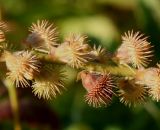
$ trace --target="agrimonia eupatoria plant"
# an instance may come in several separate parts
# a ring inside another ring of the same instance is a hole
[[[37,23],[33,23],[29,29],[29,34],[25,41],[27,47],[20,51],[15,51],[8,47],[8,43],[5,35],[9,30],[7,24],[1,21],[0,24],[0,61],[6,65],[6,69],[1,68],[5,75],[1,80],[8,80],[17,87],[30,87],[33,89],[33,93],[39,98],[49,99],[54,98],[65,89],[65,82],[67,76],[63,68],[63,66],[67,65],[75,69],[79,72],[77,75],[77,79],[81,80],[83,87],[87,90],[84,100],[91,106],[96,107],[107,106],[111,103],[114,96],[118,96],[121,102],[129,106],[140,104],[146,101],[146,98],[150,96],[153,100],[160,101],[160,64],[155,67],[147,67],[153,55],[152,45],[148,42],[148,38],[139,32],[129,31],[122,35],[122,44],[118,48],[114,54],[109,53],[106,49],[101,46],[92,46],[88,44],[88,39],[86,35],[74,34],[70,34],[59,44],[57,29],[54,24],[50,23],[46,20],[38,20]]]

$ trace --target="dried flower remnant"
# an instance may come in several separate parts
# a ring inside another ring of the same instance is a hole
[[[152,46],[150,44],[147,40],[147,37],[144,37],[144,35],[139,33],[139,32],[134,33],[133,31],[127,31],[129,32],[124,34],[126,35],[122,36],[122,43],[120,47],[118,49],[116,54],[116,58],[118,59],[121,64],[132,64],[135,68],[146,67],[151,60],[148,58],[151,58],[153,56],[152,53],[153,51],[151,50]]]
[[[133,79],[131,80],[127,79],[127,80],[125,79],[120,81],[119,82],[118,84],[119,88],[118,92],[120,99],[120,101],[126,105],[131,106],[133,105],[134,106],[138,104],[140,104],[144,102],[145,101],[145,97],[147,93],[147,92],[146,88],[142,85],[136,84],[134,80]]]
[[[17,87],[25,87],[29,86],[29,84],[28,80],[32,80],[34,78],[35,72],[36,74],[39,70],[39,62],[35,55],[34,56],[31,52],[25,51],[23,51],[11,54],[10,52],[5,51],[3,55],[4,55],[6,63],[7,69],[10,71],[7,74],[7,78],[9,78],[12,82],[16,84]]]
[[[75,68],[79,68],[86,64],[88,62],[89,56],[88,57],[89,52],[89,48],[90,48],[88,44],[86,44],[86,36],[81,35],[77,35],[74,34],[70,35],[70,36],[66,38],[65,42],[60,45],[56,48],[53,48],[54,51],[51,51],[51,56],[53,60],[58,60],[62,62],[66,63],[72,67]]]
[[[144,70],[138,71],[137,70],[136,78],[136,82],[138,82],[138,83],[146,85],[149,90],[148,89],[149,93],[148,91],[149,95],[153,98],[152,99],[157,101],[157,103],[160,99],[160,68],[149,68]]]
[[[89,105],[98,108],[96,107],[101,107],[103,105],[107,106],[111,101],[112,100],[112,96],[114,92],[113,91],[113,87],[115,86],[113,82],[112,78],[110,74],[105,74],[91,73],[86,71],[82,71],[80,74],[84,88],[86,88],[87,92],[88,92],[85,96],[85,100]]]
[[[84,43],[88,43],[87,42],[87,36],[86,35],[76,34],[72,33],[66,37],[65,40],[66,42],[75,43],[73,44],[83,45],[85,44],[87,46],[87,47],[84,46],[82,46],[86,49],[89,49],[87,48],[88,46],[88,45]],[[82,49],[84,50],[83,47]]]
[[[46,20],[41,20],[43,21],[38,20],[37,23],[33,23],[32,26],[29,28],[29,32],[30,30],[31,34],[30,33],[26,40],[27,44],[32,47],[35,47],[43,49],[49,49],[53,46],[57,45],[58,34],[57,29],[54,25],[55,24],[50,23]]]
[[[9,32],[10,31],[9,27],[7,23],[3,21],[0,21],[0,30],[4,31],[5,32]]]
[[[37,98],[52,99],[50,98],[55,97],[58,95],[56,94],[61,94],[62,87],[63,89],[64,87],[64,82],[66,77],[64,73],[64,72],[61,67],[56,66],[49,64],[51,65],[44,65],[41,69],[40,74],[35,78],[35,82],[32,87],[33,91],[33,93],[37,96],[39,97]]]

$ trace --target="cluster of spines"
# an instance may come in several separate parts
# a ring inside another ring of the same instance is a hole
[[[110,74],[108,73],[109,74],[105,74],[101,75],[101,74],[98,75],[96,80],[94,81],[93,79],[94,85],[92,87],[85,96],[85,100],[90,106],[97,107],[101,107],[102,105],[106,106],[111,102],[113,94],[114,94],[113,89],[115,87],[114,82]],[[88,77],[90,75],[92,78],[92,73],[89,73]],[[83,80],[86,80],[84,79],[83,78],[82,76],[82,79]]]
[[[51,53],[51,55],[53,58],[53,60],[57,59],[63,62],[68,64],[69,65],[74,68],[79,68],[83,66],[88,62],[89,58],[89,52],[90,48],[88,44],[87,43],[87,37],[85,35],[81,35],[71,34],[65,39],[65,41],[56,48],[54,49],[54,53]]]
[[[33,91],[34,94],[38,96],[38,98],[51,99],[52,97],[56,97],[58,95],[56,94],[61,94],[61,90],[64,89],[64,82],[66,78],[66,74],[65,76],[64,71],[62,67],[56,65],[48,64],[44,64],[46,65],[42,65],[44,66],[40,68],[40,73],[36,78],[35,76],[35,81],[32,87]]]
[[[55,24],[50,23],[46,20],[41,20],[43,21],[38,20],[37,23],[33,23],[31,27],[29,29],[30,33],[31,32],[28,36],[26,40],[26,41],[28,45],[29,46],[38,48],[49,49],[54,46],[57,45],[58,35],[57,28],[53,25]]]
[[[147,90],[145,86],[143,85],[142,85],[135,83],[135,82],[132,78],[131,80],[127,79],[123,79],[119,81],[118,84],[119,89],[118,92],[118,96],[120,97],[120,101],[126,105],[131,106],[137,106],[135,105],[140,104],[144,102],[145,102],[147,93]]]
[[[39,62],[36,56],[31,53],[32,52],[24,51],[13,53],[11,53],[7,51],[5,51],[3,55],[4,55],[4,59],[6,63],[7,68],[9,72],[7,72],[7,78],[11,80],[12,82],[16,84],[17,87],[21,87],[20,86],[24,87],[29,86],[29,84],[28,80],[32,80],[34,78],[34,74],[38,72],[39,70]]]

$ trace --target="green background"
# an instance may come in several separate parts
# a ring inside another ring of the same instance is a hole
[[[125,32],[129,30],[139,31],[143,33],[147,36],[149,36],[149,40],[154,47],[154,57],[151,66],[158,62],[160,58],[160,0],[0,0],[1,16],[2,19],[9,22],[9,24],[13,26],[13,32],[7,37],[11,43],[16,44],[23,48],[23,42],[28,34],[28,27],[39,19],[45,19],[55,23],[60,33],[60,38],[59,42],[61,42],[66,35],[73,32],[78,33],[87,34],[89,37],[89,44],[102,44],[108,51],[114,52],[121,43],[121,35]],[[49,126],[58,126],[59,128],[54,129],[71,130],[156,130],[160,129],[160,104],[147,99],[147,103],[136,107],[129,108],[120,103],[118,98],[114,98],[109,107],[96,109],[88,106],[84,101],[85,91],[80,82],[76,82],[76,71],[67,67],[68,78],[66,87],[67,89],[63,94],[50,101],[39,100],[31,94],[31,89],[27,88],[21,89],[17,89],[19,91],[19,100],[22,104],[23,107],[21,107],[22,115],[27,112],[33,117],[29,121],[25,115],[21,120],[22,125],[24,130],[49,130]],[[12,117],[6,114],[7,116],[1,116],[2,113],[7,112],[7,107],[3,107],[8,103],[8,94],[0,92],[0,104],[1,108],[0,115],[0,130],[11,130],[13,126],[12,121]],[[37,107],[30,107],[29,108],[23,106],[26,102]],[[40,113],[36,114],[39,109]],[[36,121],[31,121],[35,118]],[[42,117],[42,122],[39,121]],[[0,87],[3,88],[2,84]],[[48,112],[50,116],[47,115]]]

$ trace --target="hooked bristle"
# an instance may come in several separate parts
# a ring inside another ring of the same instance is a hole
[[[61,90],[64,89],[64,82],[66,78],[66,74],[65,76],[64,72],[61,67],[55,66],[50,64],[48,65],[44,65],[41,69],[40,74],[35,78],[35,82],[32,87],[33,91],[33,93],[37,96],[39,97],[37,98],[51,99],[53,96],[54,98],[59,94],[61,94]]]
[[[84,88],[89,92],[85,95],[85,100],[89,105],[98,108],[96,107],[106,106],[111,102],[113,94],[114,94],[113,90],[113,86],[114,88],[115,86],[113,82],[112,78],[110,74],[101,74],[91,73],[87,72],[89,73],[83,74],[82,72],[81,77]]]
[[[69,65],[74,68],[79,68],[83,66],[88,62],[89,58],[88,53],[89,55],[89,47],[85,42],[86,37],[82,35],[72,35],[68,38],[67,38],[65,42],[58,46],[55,50],[54,54],[52,56],[53,58],[58,59],[58,60],[68,64]]]
[[[144,102],[145,101],[145,97],[147,92],[146,88],[142,85],[136,84],[134,80],[122,80],[120,81],[119,81],[118,85],[119,87],[118,94],[120,98],[120,102],[125,103],[123,104],[130,106],[128,107],[133,106],[137,106],[135,105],[140,104]]]
[[[26,41],[29,45],[29,46],[34,47],[45,49],[49,49],[53,46],[57,45],[58,34],[57,29],[54,25],[55,24],[50,23],[46,20],[38,20],[37,23],[33,23],[31,27],[30,26],[29,30],[31,33],[28,37]]]
[[[7,69],[10,71],[7,74],[7,78],[8,78],[14,82],[12,83],[15,83],[17,87],[26,87],[30,85],[28,81],[28,80],[32,80],[34,77],[35,73],[38,73],[39,71],[39,62],[35,55],[34,55],[30,52],[26,51],[23,51],[19,52],[12,54],[8,52],[4,52],[5,54],[4,53]]]

